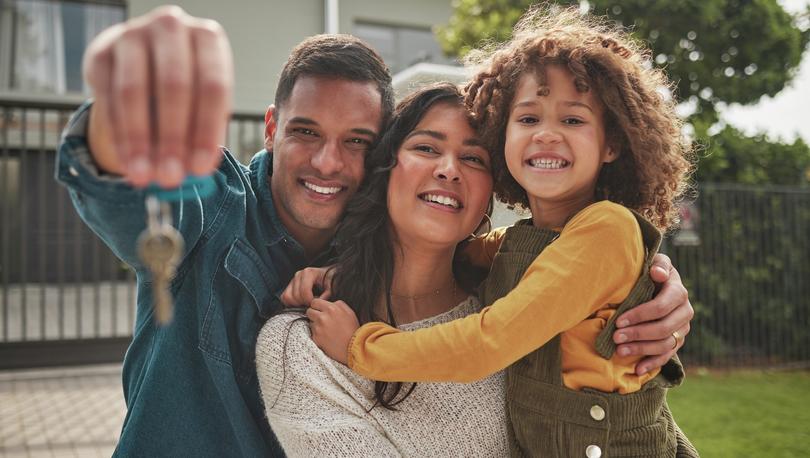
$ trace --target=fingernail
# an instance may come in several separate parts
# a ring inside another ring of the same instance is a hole
[[[207,152],[203,150],[198,150],[193,153],[192,158],[192,166],[196,174],[201,174],[207,172],[211,162]]]
[[[160,164],[160,168],[159,172],[161,177],[161,182],[169,185],[178,184],[183,180],[184,171],[181,162],[175,157],[170,157],[164,159]]]
[[[139,182],[145,182],[150,173],[151,165],[147,159],[143,157],[137,157],[132,159],[128,167],[129,176],[132,181]]]
[[[623,333],[619,333],[616,340],[617,340],[618,343],[622,343],[627,341],[628,340],[628,336],[627,335]]]
[[[620,356],[628,356],[630,353],[630,349],[626,347],[622,347],[618,349],[618,352]]]
[[[625,319],[622,319],[617,322],[617,327],[621,328],[625,327],[629,325],[629,320]]]

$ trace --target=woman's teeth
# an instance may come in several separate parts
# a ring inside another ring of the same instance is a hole
[[[568,161],[560,159],[531,159],[529,162],[532,167],[546,169],[558,169],[563,168],[569,165]]]
[[[425,195],[421,196],[422,200],[430,202],[436,203],[447,206],[453,208],[460,208],[460,204],[457,200],[450,197],[438,195],[430,194]]]

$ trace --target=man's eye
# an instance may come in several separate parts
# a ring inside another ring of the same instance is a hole
[[[308,136],[313,136],[317,135],[315,131],[311,129],[299,127],[300,128],[294,128],[292,132],[297,133]]]
[[[353,138],[349,140],[349,143],[356,145],[365,146],[367,146],[366,147],[371,145],[371,143],[369,140],[361,138]]]

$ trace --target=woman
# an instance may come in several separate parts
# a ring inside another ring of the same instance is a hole
[[[382,320],[407,329],[426,327],[460,318],[478,310],[481,305],[471,291],[471,283],[454,273],[454,252],[485,219],[492,189],[489,154],[482,146],[470,124],[459,89],[449,84],[441,84],[418,91],[399,104],[386,134],[366,160],[367,180],[347,208],[347,214],[337,233],[338,256],[333,295],[351,304],[361,322]],[[362,455],[388,456],[433,454],[471,456],[506,456],[511,439],[505,411],[503,374],[498,373],[472,384],[385,384],[365,379],[323,354],[311,340],[307,322],[292,314],[283,314],[268,320],[257,341],[257,370],[269,423],[289,456]]]

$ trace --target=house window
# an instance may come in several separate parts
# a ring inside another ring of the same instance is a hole
[[[432,32],[429,28],[419,28],[356,22],[354,28],[354,35],[368,43],[378,51],[390,69],[392,73],[397,73],[415,64],[422,62],[427,62],[454,65],[454,60],[446,58]]]
[[[82,57],[87,44],[102,30],[125,19],[126,12],[124,3],[120,1],[85,1],[21,0],[0,0],[0,91],[9,91],[29,93],[54,93],[58,94],[86,92],[81,74]]]

